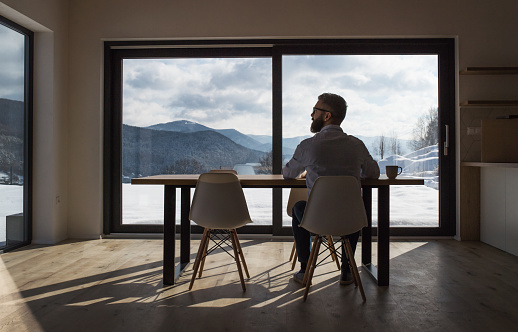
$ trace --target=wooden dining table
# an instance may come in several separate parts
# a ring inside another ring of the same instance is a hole
[[[172,285],[189,264],[190,258],[191,223],[189,219],[191,188],[195,188],[199,175],[185,175],[157,175],[132,179],[130,184],[139,185],[164,185],[164,235],[163,258],[163,285]],[[376,281],[379,286],[389,286],[389,260],[390,224],[390,186],[397,185],[423,185],[425,180],[416,178],[397,177],[396,179],[381,178],[377,179],[365,179],[361,180],[363,201],[367,212],[368,226],[362,229],[361,236],[362,266]],[[306,179],[285,179],[280,175],[238,175],[242,188],[301,188],[306,187]],[[373,238],[372,215],[372,188],[378,188],[377,203],[378,220],[377,229],[377,267],[372,263],[372,242]],[[176,188],[180,188],[180,203],[181,207],[180,218],[180,263],[175,266],[176,215]]]

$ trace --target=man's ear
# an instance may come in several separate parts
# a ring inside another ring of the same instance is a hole
[[[325,112],[324,119],[324,121],[329,121],[331,119],[332,115],[330,112]]]

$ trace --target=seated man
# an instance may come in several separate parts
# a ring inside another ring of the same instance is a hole
[[[354,176],[359,180],[363,178],[369,178],[378,179],[380,172],[377,162],[372,157],[362,141],[357,138],[344,133],[340,126],[346,115],[347,103],[340,95],[325,93],[320,95],[311,115],[312,121],[310,131],[316,133],[313,137],[302,141],[297,147],[292,158],[283,169],[283,178],[297,178],[305,172],[308,195],[316,179],[320,176]],[[292,227],[295,240],[298,259],[301,265],[300,271],[295,274],[294,278],[296,282],[302,283],[310,253],[311,233],[299,226],[306,206],[306,201],[300,201],[293,206],[293,214]],[[342,262],[340,284],[345,285],[352,284],[353,278],[342,248]],[[360,232],[348,236],[353,250],[355,251]]]

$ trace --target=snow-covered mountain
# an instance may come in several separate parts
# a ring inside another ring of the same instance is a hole
[[[146,129],[160,130],[163,131],[184,132],[182,133],[191,132],[208,131],[206,130],[214,131],[232,140],[232,141],[249,149],[256,150],[264,152],[268,152],[272,150],[272,137],[268,135],[246,135],[234,129],[215,129],[202,125],[198,123],[186,120],[179,120],[172,122],[157,124],[146,127]],[[297,145],[301,140],[311,136],[305,136],[303,137],[287,138],[283,139],[283,154],[291,156],[293,153]]]

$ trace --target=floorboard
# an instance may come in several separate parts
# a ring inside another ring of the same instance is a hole
[[[188,291],[193,265],[183,274],[176,285],[164,287],[162,283],[162,239],[104,239],[88,241],[68,241],[52,246],[33,245],[0,255],[0,331],[171,331],[283,331],[328,330],[405,331],[442,330],[454,331],[481,330],[515,330],[518,325],[518,257],[479,242],[461,242],[453,240],[411,241],[391,241],[390,287],[379,287],[359,268],[368,301],[363,303],[357,287],[339,285],[336,265],[328,259],[317,267],[307,302],[302,301],[303,289],[291,279],[293,272],[288,260],[292,246],[292,241],[253,238],[241,240],[251,278],[246,280],[247,292],[242,291],[236,266],[231,257],[219,249],[207,258],[202,278],[195,281],[193,289]],[[193,260],[200,241],[193,240],[191,253]],[[361,250],[358,245],[356,258],[359,263]]]

